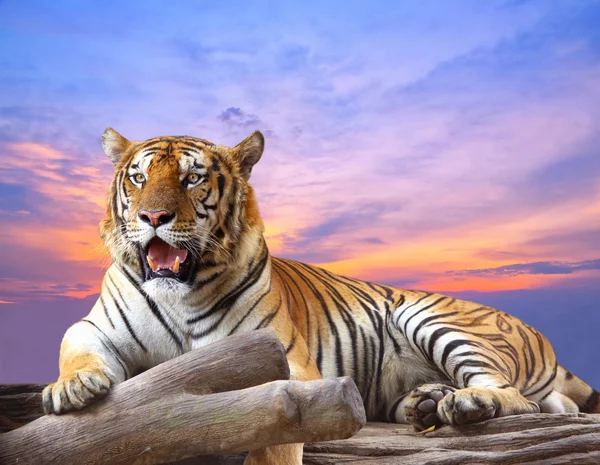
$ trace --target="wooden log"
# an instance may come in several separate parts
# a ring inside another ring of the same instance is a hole
[[[304,463],[314,465],[328,465],[348,463],[357,464],[424,464],[491,463],[564,464],[574,463],[583,465],[600,463],[600,442],[597,437],[600,424],[600,415],[549,415],[540,414],[513,416],[491,420],[483,423],[456,427],[445,427],[426,435],[416,434],[410,426],[382,423],[369,423],[351,439],[308,444],[304,447]],[[210,454],[167,463],[174,465],[243,465],[245,454],[214,455]],[[13,386],[13,394],[30,395],[27,386]]]
[[[246,388],[271,381],[289,379],[290,373],[284,348],[271,329],[264,329],[229,337],[202,348],[189,352],[149,370],[111,389],[109,398],[129,398],[128,407],[132,407],[155,400],[157,393],[161,396],[184,392],[199,395]],[[41,399],[41,392],[46,385],[17,385],[0,387],[0,432],[4,432],[20,426],[44,415]],[[153,396],[148,396],[147,389],[152,386]],[[86,411],[90,411],[96,406],[90,406]],[[102,405],[103,399],[97,405]]]
[[[46,384],[21,384],[19,385],[0,385],[0,433],[2,433],[22,426],[44,415],[42,404],[41,392],[45,388]]]
[[[457,427],[444,427],[435,432],[424,435],[414,432],[410,426],[381,423],[370,423],[350,440],[305,445],[304,464],[328,465],[348,463],[357,464],[385,464],[421,465],[425,463],[435,465],[461,465],[466,463],[499,464],[593,464],[600,464],[600,415],[572,414],[531,414],[499,418],[476,424]]]
[[[557,465],[561,464],[594,465],[600,464],[600,442],[597,437],[600,424],[600,415],[548,415],[540,414],[512,416],[490,420],[482,423],[459,427],[444,427],[435,432],[424,435],[417,433],[410,426],[385,423],[369,423],[351,439],[308,444],[304,448],[304,465],[335,465],[339,464],[384,465],[400,464],[405,465],[518,464]],[[231,454],[219,456],[200,456],[169,465],[243,465],[244,456]]]
[[[291,381],[277,381],[241,390],[205,395],[178,393],[174,389],[165,397],[150,384],[140,385],[136,397],[130,388],[127,397],[116,390],[103,404],[88,411],[60,416],[48,415],[18,429],[0,435],[0,464],[62,464],[67,463],[90,464],[158,464],[209,453],[241,452],[265,447],[270,445],[349,438],[366,423],[366,416],[359,392],[353,381],[348,377],[307,382]],[[151,402],[140,402],[139,397],[157,399]],[[154,370],[155,377],[163,372]]]

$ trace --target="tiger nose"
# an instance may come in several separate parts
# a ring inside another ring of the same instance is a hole
[[[155,228],[162,225],[166,224],[172,221],[175,217],[175,213],[170,212],[166,210],[143,210],[138,213],[138,217],[144,222],[154,227]]]

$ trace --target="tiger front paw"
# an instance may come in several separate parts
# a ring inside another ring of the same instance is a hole
[[[91,368],[84,368],[71,373],[66,376],[60,376],[57,382],[50,384],[43,390],[42,397],[43,408],[46,414],[60,414],[75,410],[79,410],[89,405],[106,394],[113,383],[115,378],[108,367],[100,368],[95,367]]]
[[[419,431],[424,430],[433,426],[438,427],[444,423],[438,416],[437,412],[439,403],[454,392],[455,388],[442,384],[426,384],[411,391],[404,405],[404,416],[406,421],[411,424]]]

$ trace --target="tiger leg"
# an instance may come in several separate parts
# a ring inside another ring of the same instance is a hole
[[[440,386],[425,385],[417,388],[400,403],[404,413],[395,415],[414,425],[419,430],[432,424],[443,424],[458,425],[482,421],[490,418],[510,415],[540,412],[540,407],[536,402],[552,389],[552,384],[556,371],[556,361],[553,350],[545,338],[532,328],[514,318],[490,308],[434,294],[425,294],[413,302],[400,307],[394,312],[392,322],[409,343],[414,352],[415,359],[434,367],[442,378],[449,379],[447,389],[442,387],[443,398],[439,399]],[[435,412],[437,422],[432,415],[425,419],[429,414]]]
[[[288,353],[287,357],[291,375],[291,379],[302,381],[306,381],[322,379],[313,357],[309,355],[309,349],[301,335],[293,330],[291,336],[284,338],[278,335],[284,346],[293,348]],[[248,455],[243,465],[302,465],[303,449],[303,443],[297,443],[295,444],[287,444],[269,447],[252,451]],[[277,327],[273,328],[277,331]]]
[[[541,411],[544,413],[578,413],[579,409],[576,403],[568,397],[553,389],[544,399],[539,402]]]
[[[283,445],[273,446],[253,451],[248,455],[243,465],[302,465],[303,448],[303,444],[285,444]]]
[[[423,430],[433,426],[439,427],[445,424],[456,425],[478,422],[497,417],[528,413],[540,413],[540,407],[535,402],[527,400],[513,387],[484,387],[476,386],[460,389],[444,384],[425,384],[401,396],[397,399],[389,413],[389,419],[394,422],[411,424],[418,430]]]
[[[116,355],[108,350],[98,335],[96,327],[84,321],[75,324],[66,332],[61,345],[59,364],[60,372],[58,380],[54,383],[49,384],[42,392],[42,402],[45,413],[59,414],[83,408],[106,394],[111,386],[126,379],[127,375],[124,366],[124,361],[115,359]]]

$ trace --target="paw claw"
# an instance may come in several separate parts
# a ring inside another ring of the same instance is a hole
[[[82,369],[76,372],[68,378],[61,378],[55,383],[49,385],[43,390],[42,397],[43,410],[47,414],[60,414],[75,410],[82,409],[107,393],[112,383],[110,378],[103,372],[99,370]]]

